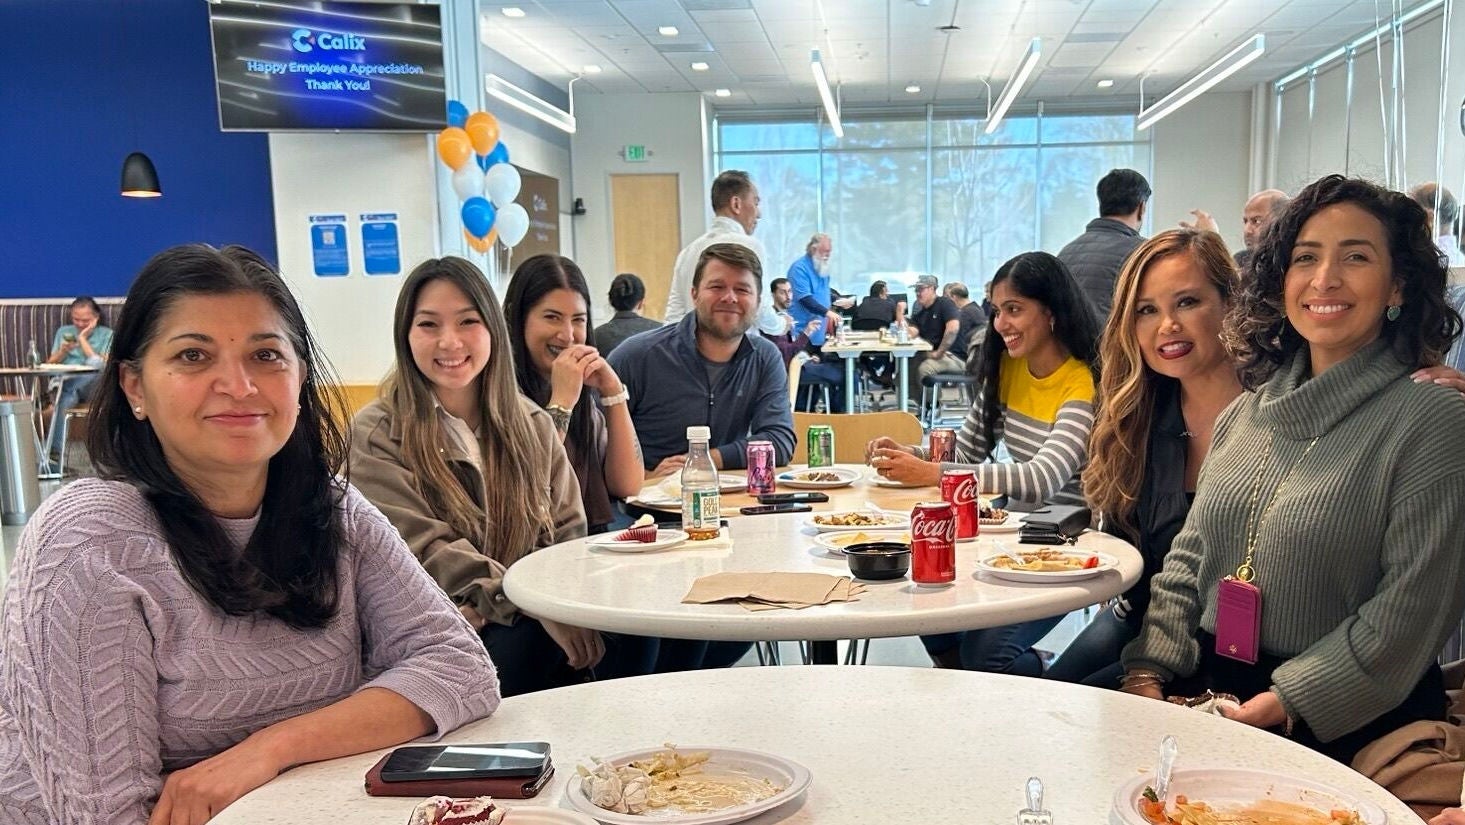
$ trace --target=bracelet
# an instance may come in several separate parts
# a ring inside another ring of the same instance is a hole
[[[613,395],[603,396],[599,399],[599,405],[604,408],[626,403],[629,401],[629,389],[623,386],[622,391]]]
[[[567,430],[572,415],[572,411],[558,404],[550,403],[544,407],[545,411],[550,415],[557,430],[563,431]]]

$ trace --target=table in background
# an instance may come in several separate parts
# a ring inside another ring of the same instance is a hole
[[[60,479],[60,473],[52,468],[46,446],[46,431],[42,424],[42,402],[41,381],[42,377],[59,379],[58,397],[67,379],[99,372],[101,367],[89,365],[42,364],[36,367],[0,367],[0,379],[9,377],[16,382],[18,394],[30,398],[35,412],[34,430],[36,439],[38,463],[38,476],[43,479]],[[50,432],[55,432],[60,423],[61,412],[58,405],[53,405]]]
[[[1288,740],[1230,720],[1118,692],[1028,678],[949,670],[884,667],[725,668],[615,680],[518,696],[505,700],[494,715],[447,734],[444,742],[473,743],[546,740],[551,743],[557,773],[537,799],[505,805],[561,806],[576,766],[615,753],[672,744],[757,749],[801,763],[811,771],[813,782],[803,797],[748,821],[752,825],[865,825],[869,823],[1010,823],[1023,805],[1022,786],[1030,775],[1045,781],[1045,804],[1059,825],[1097,825],[1108,822],[1113,795],[1124,784],[1153,769],[1160,737],[1174,733],[1180,744],[1178,768],[1247,768],[1316,780],[1380,805],[1393,825],[1419,825],[1420,820],[1393,795],[1347,767]],[[210,821],[212,825],[294,825],[317,811],[340,823],[402,823],[418,800],[367,797],[361,779],[386,750],[296,768],[242,798]]]
[[[776,492],[820,492],[830,497],[828,502],[810,504],[814,512],[866,509],[869,502],[881,508],[908,513],[919,502],[941,500],[939,487],[932,485],[912,487],[894,487],[875,484],[873,468],[864,465],[841,463],[835,467],[861,472],[861,478],[849,486],[829,489],[806,490],[779,483]],[[630,500],[631,507],[662,513],[680,514],[680,498],[667,495],[663,486],[672,476],[665,476],[648,481],[639,495]],[[723,517],[739,517],[739,507],[759,505],[756,497],[745,492],[721,494],[720,500]],[[777,474],[802,471],[808,469],[804,464],[777,469]],[[724,475],[746,476],[746,470],[718,471]]]
[[[917,352],[929,352],[933,347],[923,339],[917,338],[903,344],[884,340],[880,337],[851,335],[842,343],[825,342],[821,351],[827,356],[832,355],[845,359],[845,408],[847,412],[855,412],[855,379],[857,359],[863,354],[887,354],[895,358],[897,370],[896,388],[897,410],[906,411],[909,399],[908,386],[909,361]]]

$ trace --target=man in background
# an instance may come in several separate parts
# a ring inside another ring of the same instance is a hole
[[[985,333],[988,317],[982,304],[971,300],[968,288],[962,282],[953,282],[943,286],[943,295],[952,300],[958,309],[960,325],[958,330],[956,348],[969,356],[972,347],[980,345]]]
[[[1414,187],[1409,193],[1410,197],[1424,209],[1437,247],[1446,266],[1465,266],[1465,256],[1460,247],[1457,235],[1459,227],[1460,209],[1458,201],[1448,189],[1433,182],[1427,182]]]
[[[837,309],[845,309],[854,306],[854,300],[847,298],[832,300],[830,284],[829,263],[832,252],[832,241],[826,233],[815,233],[806,245],[806,252],[789,267],[787,275],[792,289],[792,303],[789,310],[795,326],[802,326],[814,319],[828,319],[830,323],[837,325],[841,317]],[[825,330],[823,325],[810,336],[810,342],[816,347],[822,346],[825,340]]]
[[[908,372],[908,390],[913,401],[920,398],[921,378],[941,373],[960,373],[964,371],[965,349],[957,349],[957,338],[960,326],[960,313],[952,300],[939,294],[937,278],[928,274],[918,276],[914,287],[916,306],[910,317],[910,332],[931,344],[932,350],[925,353],[917,353],[912,360],[914,368]]]
[[[676,324],[692,307],[691,291],[693,276],[703,250],[715,243],[733,243],[742,245],[753,251],[762,263],[767,258],[761,243],[752,237],[760,216],[761,200],[756,186],[745,171],[728,170],[719,174],[712,184],[710,198],[714,216],[706,233],[694,240],[680,252],[674,264],[673,274],[667,300],[665,319],[668,324]]]
[[[1112,306],[1114,281],[1129,254],[1146,239],[1139,234],[1152,189],[1144,176],[1133,169],[1113,169],[1097,183],[1096,191],[1099,207],[1099,217],[1089,222],[1083,233],[1063,247],[1057,257],[1063,262],[1084,292],[1101,323],[1106,319]]]
[[[1242,217],[1244,249],[1233,255],[1238,269],[1244,270],[1267,228],[1284,213],[1291,200],[1286,193],[1276,189],[1267,189],[1253,194],[1245,204]],[[1219,233],[1219,226],[1210,214],[1200,209],[1190,211],[1195,218],[1194,223],[1181,220],[1180,225],[1185,228]]]
[[[770,283],[771,302],[766,312],[760,310],[758,321],[759,332],[778,347],[786,367],[802,352],[809,356],[802,364],[799,379],[800,390],[798,398],[802,400],[808,396],[802,388],[811,385],[824,385],[830,387],[830,412],[844,412],[844,373],[839,363],[823,362],[821,354],[811,349],[811,336],[823,327],[825,318],[821,317],[812,318],[800,328],[795,328],[795,323],[789,312],[792,300],[792,292],[789,279],[777,278]]]

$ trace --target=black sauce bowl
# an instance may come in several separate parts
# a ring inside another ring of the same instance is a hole
[[[851,545],[844,550],[849,569],[855,578],[867,580],[891,580],[904,578],[909,570],[911,558],[910,546],[904,543],[892,542],[869,542]]]

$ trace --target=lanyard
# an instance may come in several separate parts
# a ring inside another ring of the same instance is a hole
[[[1262,524],[1269,514],[1280,492],[1297,468],[1317,444],[1320,436],[1312,439],[1302,454],[1282,478],[1272,492],[1262,512],[1257,516],[1258,499],[1262,476],[1274,451],[1276,438],[1274,434],[1267,454],[1263,456],[1259,462],[1251,493],[1249,524],[1245,557],[1235,574],[1235,578],[1250,583],[1255,575],[1253,561],[1257,542]]]

